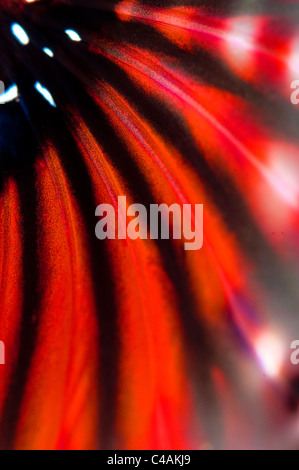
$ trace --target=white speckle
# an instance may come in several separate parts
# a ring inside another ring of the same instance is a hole
[[[28,45],[30,41],[30,40],[26,32],[19,24],[15,23],[11,25],[11,30],[13,34],[22,45]]]
[[[78,42],[82,41],[81,37],[79,35],[76,31],[70,29],[66,29],[68,30],[65,30],[65,32],[69,37],[72,40],[76,42]]]
[[[54,56],[54,54],[52,50],[46,47],[44,49],[43,47],[43,52],[49,56],[49,57],[53,58]]]
[[[38,82],[36,82],[35,87],[36,90],[49,102],[51,106],[56,107],[56,105],[51,94],[48,89],[44,87]]]
[[[1,94],[0,95],[0,104],[4,104],[12,101],[18,98],[18,89],[17,85],[12,85],[10,88]]]

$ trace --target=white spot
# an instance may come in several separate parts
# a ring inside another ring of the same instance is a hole
[[[244,67],[250,67],[252,64],[254,48],[255,48],[255,39],[258,28],[258,23],[252,17],[242,17],[244,16],[231,19],[227,22],[227,27],[224,35],[223,50],[226,58],[232,67],[242,71]]]
[[[4,104],[12,101],[18,98],[18,89],[17,85],[12,85],[10,88],[1,94],[0,95],[0,104]]]
[[[35,89],[49,102],[51,106],[56,107],[56,105],[51,94],[48,89],[44,87],[38,82],[36,82],[35,85]]]
[[[299,180],[298,176],[299,172],[299,165],[298,163],[299,153],[290,146],[279,146],[278,144],[270,150],[269,159],[269,167],[270,171],[273,176],[273,185],[277,192],[288,205],[294,209],[298,209],[299,199]]]
[[[11,30],[13,34],[22,45],[28,45],[30,41],[30,40],[26,32],[19,24],[15,23],[11,25]]]
[[[289,54],[288,60],[287,60],[290,71],[291,77],[291,79],[298,79],[299,69],[299,38],[297,37],[292,41]]]
[[[81,37],[79,35],[76,31],[70,29],[66,29],[68,30],[65,30],[65,32],[69,37],[72,40],[76,42],[78,42],[82,41]]]
[[[52,50],[46,47],[44,49],[43,47],[43,52],[49,56],[49,57],[53,58],[54,56],[54,54]]]
[[[266,374],[272,378],[274,378],[278,376],[282,366],[284,355],[284,349],[281,341],[276,336],[271,333],[265,333],[260,335],[255,344],[255,350],[259,360]]]
[[[3,341],[0,341],[0,363],[1,365],[5,365],[5,346]]]

